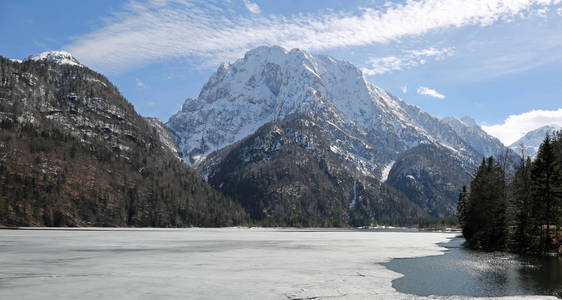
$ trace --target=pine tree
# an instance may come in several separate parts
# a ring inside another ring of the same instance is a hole
[[[532,211],[536,226],[540,227],[540,251],[543,253],[553,247],[550,237],[550,225],[557,225],[559,218],[557,212],[560,200],[560,194],[558,190],[561,175],[559,165],[555,157],[554,146],[549,135],[547,135],[544,141],[539,148],[537,156],[531,172],[532,188],[531,186],[532,193],[533,211]]]
[[[534,248],[536,248],[537,234],[531,217],[531,161],[529,157],[525,160],[523,154],[518,168],[517,168],[510,190],[510,200],[509,200],[512,222],[515,227],[511,237],[511,249],[521,254],[529,252]]]
[[[478,225],[480,221],[481,217],[479,208],[475,201],[479,199],[479,194],[481,190],[480,186],[482,185],[483,178],[486,167],[486,161],[484,158],[482,162],[476,173],[474,178],[471,183],[471,190],[472,192],[464,202],[464,208],[462,208],[462,232],[468,244],[472,247],[477,246],[472,242],[474,237],[478,230]]]
[[[463,185],[462,190],[459,194],[459,197],[457,205],[457,216],[460,226],[463,227],[465,226],[467,215],[467,208],[469,204],[468,201],[469,193],[468,193],[466,185]]]
[[[553,197],[552,215],[553,217],[552,221],[555,226],[555,240],[558,244],[552,244],[553,248],[561,247],[561,241],[559,228],[562,223],[562,164],[562,131],[558,131],[557,133],[553,134],[552,142],[552,146],[554,158],[552,191]]]
[[[505,177],[502,167],[491,157],[482,162],[471,184],[471,191],[468,198],[468,206],[464,208],[464,219],[463,234],[471,248],[490,250],[499,250],[504,249],[507,235],[506,217]]]

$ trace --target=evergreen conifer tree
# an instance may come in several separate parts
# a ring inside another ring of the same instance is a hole
[[[457,216],[459,223],[461,227],[464,227],[466,220],[468,203],[469,199],[468,200],[469,194],[466,185],[463,185],[462,190],[459,195],[459,197],[457,205]]]
[[[523,154],[518,168],[517,168],[511,187],[510,199],[509,200],[512,222],[514,229],[512,233],[510,246],[512,250],[522,254],[527,252],[536,247],[536,231],[531,218],[531,172],[531,161],[529,157],[525,160]]]
[[[535,225],[540,228],[540,251],[543,253],[553,247],[550,237],[552,233],[550,230],[551,225],[557,225],[559,218],[558,210],[560,199],[560,195],[558,188],[560,185],[560,168],[555,156],[555,145],[548,134],[539,148],[536,160],[531,171],[531,176],[532,184],[531,188],[533,208],[532,212]]]
[[[505,176],[502,167],[491,157],[482,163],[475,175],[475,177],[471,184],[471,191],[468,198],[468,205],[464,210],[464,221],[463,234],[471,248],[490,250],[499,250],[504,248],[507,235],[506,218]]]

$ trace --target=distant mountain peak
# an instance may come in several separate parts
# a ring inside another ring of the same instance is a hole
[[[246,52],[245,54],[245,58],[246,58],[253,55],[261,55],[274,54],[278,54],[283,55],[281,54],[286,54],[290,51],[280,46],[260,46]]]
[[[495,156],[504,152],[504,145],[496,138],[491,136],[481,129],[481,128],[471,116],[465,116],[459,119],[452,117],[446,117],[441,120],[446,123],[464,140],[466,141],[476,150],[482,155],[487,156]]]
[[[463,116],[463,117],[459,119],[468,126],[473,127],[480,127],[474,119],[473,117],[469,116]]]
[[[321,207],[335,207],[341,204],[355,213],[360,210],[363,217],[372,220],[400,212],[415,215],[421,211],[434,215],[450,215],[454,213],[458,190],[467,183],[482,157],[503,152],[503,144],[483,131],[472,118],[450,119],[450,124],[427,113],[367,81],[362,71],[349,62],[324,55],[314,55],[299,49],[288,50],[277,46],[265,46],[251,50],[235,62],[221,64],[205,84],[197,98],[186,100],[181,109],[165,124],[177,139],[179,155],[201,171],[212,185],[226,194],[243,202],[256,218],[268,218],[297,208],[292,204],[301,203],[307,207],[304,211],[323,210],[315,204],[327,200]],[[261,205],[279,202],[280,206]]]
[[[182,141],[184,158],[208,154],[245,137],[267,122],[283,119],[293,113],[314,112],[328,108],[338,114],[337,110],[350,115],[367,115],[367,109],[360,111],[361,107],[371,103],[373,94],[383,93],[365,81],[361,71],[348,62],[321,55],[316,56],[299,49],[288,50],[278,46],[262,46],[249,51],[240,59],[230,64],[224,63],[220,65],[204,86],[197,99],[187,99],[180,112],[170,118],[168,125],[181,136],[185,137]],[[385,102],[391,103],[395,107],[399,106],[390,96],[384,95]]]
[[[244,56],[232,63],[223,63],[205,84],[197,98],[186,100],[181,109],[168,120],[166,126],[179,137],[180,154],[186,162],[197,164],[212,152],[234,143],[251,134],[265,123],[283,120],[291,114],[304,114],[318,117],[327,122],[326,126],[331,126],[356,139],[383,145],[385,140],[393,142],[380,148],[384,154],[379,161],[365,160],[362,154],[356,153],[361,164],[371,165],[370,169],[382,170],[398,153],[428,140],[449,146],[462,152],[470,151],[470,146],[463,142],[451,128],[440,123],[441,121],[367,81],[362,71],[348,61],[336,59],[326,55],[314,55],[300,49],[288,50],[279,46],[263,46],[247,51]],[[483,144],[492,139],[480,130],[473,118],[465,117],[460,125],[478,131]],[[484,152],[495,153],[495,147]]]
[[[70,53],[66,51],[61,50],[59,51],[47,51],[36,55],[32,55],[27,58],[27,60],[37,61],[44,60],[55,63],[63,65],[67,65],[82,66],[77,59],[73,57]]]
[[[530,131],[518,140],[510,145],[509,147],[513,150],[518,153],[524,152],[526,156],[535,157],[539,147],[544,140],[547,133],[551,135],[555,132],[562,129],[562,127],[555,124],[546,125]],[[524,149],[521,148],[524,147]]]

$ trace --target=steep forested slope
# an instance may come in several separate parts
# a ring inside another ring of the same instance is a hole
[[[353,164],[341,160],[338,153],[322,133],[321,121],[297,114],[279,122],[267,123],[250,136],[235,144],[211,154],[200,167],[206,172],[210,184],[241,203],[254,219],[269,225],[316,226],[369,225],[374,222],[382,222],[427,216],[426,212],[391,187],[370,176],[357,172]]]
[[[181,162],[154,121],[144,119],[136,113],[133,107],[105,77],[81,65],[74,59],[59,60],[56,53],[20,62],[0,58],[0,225],[71,226],[88,225],[111,226],[187,226],[191,225],[212,226],[237,224],[245,221],[245,214],[241,207],[208,186],[200,175]]]

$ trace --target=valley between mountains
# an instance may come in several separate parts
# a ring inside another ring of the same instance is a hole
[[[22,61],[0,58],[0,224],[7,226],[145,226],[168,227],[253,225],[274,226],[364,226],[374,224],[407,224],[423,218],[455,217],[458,194],[463,185],[467,185],[483,157],[493,156],[514,159],[517,154],[489,135],[471,117],[438,119],[366,80],[361,70],[350,63],[327,56],[273,46],[253,49],[232,64],[223,63],[202,88],[198,98],[187,99],[180,110],[163,123],[158,119],[141,117],[108,79],[83,65],[68,53],[61,51],[42,53]]]

